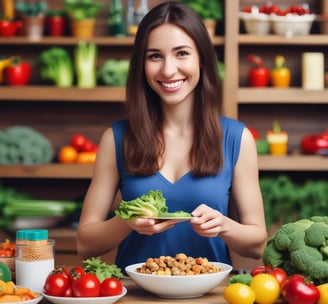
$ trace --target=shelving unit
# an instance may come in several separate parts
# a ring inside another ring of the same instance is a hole
[[[227,116],[240,119],[258,128],[263,137],[274,115],[278,115],[283,127],[286,127],[291,134],[292,153],[285,157],[259,156],[259,167],[261,171],[295,171],[299,173],[313,171],[324,173],[328,171],[327,157],[300,155],[296,148],[302,134],[321,131],[327,127],[328,107],[328,90],[316,91],[304,91],[299,84],[299,65],[298,58],[303,49],[327,51],[328,35],[314,34],[302,37],[287,38],[276,35],[257,36],[245,34],[240,31],[240,22],[237,15],[241,7],[250,4],[263,4],[263,1],[250,1],[246,0],[234,1],[225,0],[225,36],[213,37],[213,44],[219,54],[223,56],[225,65],[225,79],[223,86],[224,111]],[[55,151],[67,141],[72,133],[84,132],[95,140],[99,139],[102,132],[111,122],[124,116],[124,107],[125,93],[124,88],[100,86],[93,89],[79,89],[75,87],[64,89],[42,84],[36,72],[31,85],[18,88],[1,85],[0,90],[0,129],[15,124],[27,124],[41,131],[53,142]],[[40,192],[40,182],[47,186],[47,194],[49,199],[59,191],[51,187],[56,180],[56,187],[68,189],[68,184],[76,180],[83,180],[86,184],[92,175],[93,165],[63,165],[55,163],[43,165],[28,166],[8,165],[0,165],[0,179],[6,185],[15,186],[18,179],[20,188],[34,194]],[[296,79],[290,89],[252,88],[247,86],[246,82],[248,65],[245,59],[245,54],[250,51],[259,52],[270,59],[276,50],[293,55],[290,62]],[[45,37],[38,41],[32,41],[25,37],[0,38],[1,53],[19,54],[20,50],[32,63],[37,52],[54,45],[65,47],[71,51],[78,41],[75,37]],[[133,37],[116,38],[103,35],[94,37],[88,40],[97,44],[99,48],[99,61],[103,62],[107,57],[128,58],[134,41]],[[70,241],[76,234],[70,230]],[[63,251],[72,249],[62,245]],[[84,193],[86,189],[83,186],[80,192]],[[315,0],[310,0],[310,3],[319,3]],[[28,181],[25,186],[22,180]],[[149,3],[161,2],[154,0]],[[303,2],[296,0],[292,3]]]

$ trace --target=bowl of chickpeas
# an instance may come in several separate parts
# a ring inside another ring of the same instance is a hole
[[[129,277],[135,281],[141,288],[162,298],[190,298],[199,297],[205,294],[217,286],[228,276],[232,269],[232,265],[218,262],[210,262],[207,258],[201,257],[196,258],[190,257],[182,253],[173,257],[169,256],[163,256],[155,258],[149,258],[143,263],[139,263],[127,266],[125,270]]]

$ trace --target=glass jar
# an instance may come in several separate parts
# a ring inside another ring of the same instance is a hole
[[[40,292],[43,290],[44,282],[48,275],[55,267],[54,260],[54,251],[55,241],[51,239],[48,239],[48,230],[28,230],[25,234],[25,241],[21,241],[17,242],[16,265],[16,284],[22,286],[30,288],[33,292]]]

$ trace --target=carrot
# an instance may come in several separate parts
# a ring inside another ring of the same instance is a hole
[[[21,297],[17,295],[6,294],[1,296],[0,297],[0,303],[17,302],[23,301]]]

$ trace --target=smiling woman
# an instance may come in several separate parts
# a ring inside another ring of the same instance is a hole
[[[177,1],[168,1],[155,7],[144,17],[139,25],[131,57],[126,89],[126,100],[127,118],[113,123],[104,133],[100,142],[92,180],[85,199],[78,229],[78,251],[84,258],[104,254],[118,246],[116,263],[121,269],[153,256],[173,256],[180,251],[192,256],[202,256],[211,261],[231,264],[230,250],[251,258],[260,258],[266,242],[266,231],[262,200],[258,180],[257,156],[254,138],[243,123],[222,115],[221,83],[218,75],[217,58],[212,42],[202,20],[194,10]],[[182,222],[174,219],[163,221],[157,219],[136,217],[129,220],[122,219],[119,213],[115,213],[115,197],[119,190],[127,210],[134,209],[133,202],[151,191],[161,191],[165,199],[167,210],[174,212],[181,210],[191,215],[190,220]],[[238,222],[231,216],[229,203],[233,200],[238,214]]]

